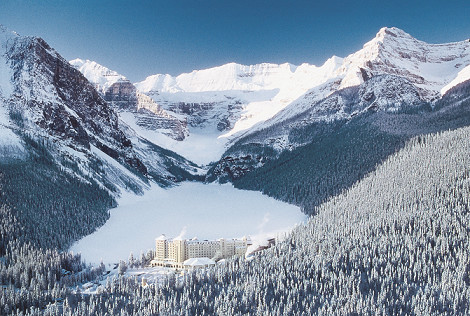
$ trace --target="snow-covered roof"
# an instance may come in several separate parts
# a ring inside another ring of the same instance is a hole
[[[156,237],[156,241],[163,241],[167,240],[167,237],[163,234],[157,238]]]
[[[184,261],[183,265],[186,266],[198,266],[215,265],[215,261],[209,258],[205,257],[201,257],[197,258],[191,258]]]

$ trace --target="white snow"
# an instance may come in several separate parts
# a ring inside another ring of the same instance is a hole
[[[106,224],[95,232],[79,241],[71,247],[72,252],[82,252],[82,257],[88,262],[98,264],[101,259],[106,263],[113,263],[128,258],[131,251],[137,258],[139,254],[155,247],[154,240],[162,234],[170,237],[179,235],[187,239],[197,236],[201,239],[238,238],[245,236],[250,236],[254,242],[258,239],[276,235],[289,230],[298,223],[304,221],[306,217],[299,208],[267,197],[258,192],[237,190],[230,185],[206,184],[188,182],[167,190],[154,186],[142,196],[138,196],[124,192],[119,201],[119,206],[111,211],[111,217]]]
[[[168,130],[151,130],[139,128],[128,115],[123,120],[148,139],[156,144],[174,151],[187,158],[201,165],[217,160],[229,145],[244,135],[290,118],[308,109],[318,101],[341,89],[361,84],[364,80],[364,71],[369,75],[386,74],[403,77],[420,89],[420,96],[426,101],[434,100],[449,89],[459,83],[470,78],[470,41],[440,44],[430,44],[416,39],[400,29],[393,27],[384,27],[358,51],[344,58],[333,56],[321,66],[306,64],[301,65],[264,63],[255,65],[243,65],[232,63],[173,76],[166,74],[158,74],[150,76],[135,85],[138,90],[152,98],[158,107],[187,125],[189,136],[182,141],[176,141],[169,136]],[[85,61],[77,59],[70,63],[82,71],[89,80],[102,87],[109,86],[117,80],[124,80],[125,77],[91,61]],[[181,103],[194,104],[194,113],[188,114],[178,110]],[[229,121],[229,128],[221,132],[217,130],[217,125]],[[317,118],[321,120],[332,120],[332,115]],[[203,111],[198,106],[206,106]]]
[[[442,44],[430,44],[416,39],[402,30],[394,27],[390,28],[384,27],[377,34],[375,38],[365,44],[361,50],[346,57],[343,64],[339,69],[337,75],[344,76],[340,88],[356,85],[363,81],[358,68],[368,69],[375,74],[384,73],[405,77],[418,86],[432,93],[438,93],[440,89],[456,77],[460,67],[470,65],[470,44],[466,41]]]
[[[215,261],[209,258],[205,257],[200,257],[202,258],[190,258],[184,261],[183,264],[185,266],[191,266],[195,267],[200,266],[206,266],[215,265]]]
[[[141,82],[135,84],[139,91],[151,95],[158,104],[185,102],[216,102],[227,101],[227,98],[241,101],[242,108],[232,129],[220,136],[227,142],[231,136],[248,129],[258,123],[269,119],[293,101],[301,96],[308,90],[329,80],[343,61],[340,57],[333,56],[320,67],[314,65],[304,64],[297,66],[287,63],[278,65],[265,63],[249,66],[231,63],[209,69],[197,70],[174,77],[167,75],[154,75]]]
[[[268,127],[278,122],[289,119],[302,112],[323,98],[338,90],[361,84],[364,80],[361,72],[361,68],[373,75],[388,74],[403,77],[421,89],[421,97],[428,101],[435,99],[441,92],[443,88],[448,89],[464,80],[467,73],[461,69],[470,65],[470,43],[466,41],[442,44],[430,44],[416,39],[400,29],[384,27],[378,32],[374,38],[365,44],[362,49],[341,60],[341,64],[329,78],[311,89],[302,96],[285,107],[270,120],[264,121],[250,129],[249,132]],[[332,120],[332,116],[317,118],[323,120]],[[462,75],[458,74],[462,70]]]
[[[215,135],[220,141],[214,145],[228,144],[247,132],[267,127],[275,123],[292,117],[306,109],[317,101],[340,89],[360,85],[364,81],[361,69],[365,69],[371,74],[389,74],[404,77],[424,91],[422,97],[427,100],[431,100],[438,96],[442,88],[447,89],[468,78],[468,70],[462,69],[470,64],[470,44],[466,41],[443,44],[429,44],[418,40],[400,29],[384,27],[360,50],[343,59],[335,56],[326,61],[321,67],[305,64],[295,66],[287,63],[279,65],[266,63],[248,66],[232,63],[204,70],[197,70],[174,77],[167,75],[155,75],[135,84],[139,90],[152,96],[156,102],[163,107],[180,102],[219,102],[220,111],[227,111],[220,97],[227,96],[241,103],[241,110],[231,113],[232,124],[229,130],[222,134]],[[260,98],[259,92],[273,92]]]
[[[459,84],[465,81],[470,80],[470,65],[460,71],[456,77],[447,85],[441,89],[440,93],[443,95],[449,90]]]
[[[203,129],[189,128],[190,134],[186,137],[184,141],[177,141],[168,136],[164,135],[160,130],[150,130],[137,125],[136,118],[132,112],[121,112],[119,115],[120,119],[133,129],[137,134],[158,145],[174,152],[199,165],[203,166],[219,159],[225,150],[226,140],[217,138],[222,134],[214,128]]]
[[[114,71],[107,68],[93,61],[87,60],[83,60],[78,58],[73,60],[69,61],[70,64],[81,72],[90,82],[94,83],[99,91],[104,92],[115,83],[119,81],[123,81],[128,80],[123,76]]]
[[[228,145],[243,133],[259,123],[269,119],[313,87],[328,81],[342,63],[342,58],[333,56],[320,67],[307,64],[296,66],[287,63],[279,65],[266,63],[248,66],[232,63],[204,70],[197,70],[174,77],[167,75],[154,75],[141,82],[135,84],[140,91],[152,97],[156,103],[171,114],[172,106],[180,103],[213,104],[213,109],[207,110],[200,116],[204,122],[197,125],[188,124],[189,134],[183,141],[177,142],[166,136],[158,136],[162,131],[149,132],[143,132],[146,138],[161,146],[174,151],[194,162],[203,165],[218,160]],[[215,128],[222,118],[227,118],[230,123],[229,129],[221,132]],[[182,120],[186,119],[184,114],[173,114]],[[128,117],[124,119],[129,125],[136,127]],[[188,116],[188,121],[195,118]]]

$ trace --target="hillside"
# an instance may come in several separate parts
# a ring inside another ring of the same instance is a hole
[[[288,315],[321,314],[403,314],[429,315],[469,313],[469,275],[468,262],[470,245],[468,235],[470,227],[469,206],[470,147],[468,141],[470,128],[465,128],[414,138],[405,144],[402,150],[386,159],[377,169],[346,191],[318,207],[310,221],[294,230],[284,242],[249,261],[234,260],[205,272],[195,272],[187,276],[183,287],[176,287],[170,279],[162,288],[151,286],[143,289],[131,279],[116,280],[107,286],[103,294],[93,296],[83,305],[70,304],[66,311],[103,315],[107,312],[147,313],[218,314],[279,314]]]
[[[140,194],[154,183],[166,187],[187,179],[196,179],[199,169],[192,163],[172,152],[157,146],[142,137],[121,121],[115,111],[101,96],[90,82],[42,39],[37,37],[25,37],[0,26],[0,219],[2,223],[0,231],[0,275],[2,310],[0,314],[6,314],[18,308],[23,311],[32,306],[41,308],[67,291],[66,287],[84,280],[92,279],[103,272],[102,267],[92,268],[86,266],[80,256],[65,252],[73,242],[93,232],[109,219],[109,209],[116,206],[116,198],[124,191]]]

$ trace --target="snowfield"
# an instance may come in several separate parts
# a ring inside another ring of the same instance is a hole
[[[137,196],[130,193],[124,193],[118,202],[119,206],[111,211],[111,216],[105,225],[92,234],[83,238],[71,247],[71,251],[82,254],[82,258],[88,263],[99,264],[102,259],[105,264],[116,263],[121,259],[127,260],[131,251],[137,259],[140,254],[154,248],[154,239],[163,234],[169,237],[199,238],[203,239],[236,238],[248,235],[256,242],[270,236],[276,237],[277,235],[288,231],[300,222],[305,221],[306,217],[297,206],[290,205],[270,198],[258,192],[238,190],[231,185],[207,184],[186,182],[177,187],[166,190],[155,185],[142,196]]]

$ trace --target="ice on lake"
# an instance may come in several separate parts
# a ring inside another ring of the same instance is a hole
[[[207,184],[186,182],[169,190],[154,186],[142,196],[136,196],[125,192],[118,202],[119,206],[111,211],[111,216],[105,225],[92,234],[83,238],[72,246],[71,251],[82,254],[82,258],[87,262],[96,264],[103,260],[104,263],[115,263],[122,259],[127,260],[131,251],[136,258],[142,253],[154,248],[154,239],[163,234],[171,238],[182,235],[183,239],[197,237],[201,239],[236,238],[244,236],[251,236],[255,241],[269,236],[275,237],[279,234],[290,230],[298,223],[305,221],[306,217],[298,207],[273,199],[258,192],[239,190],[228,184]]]

